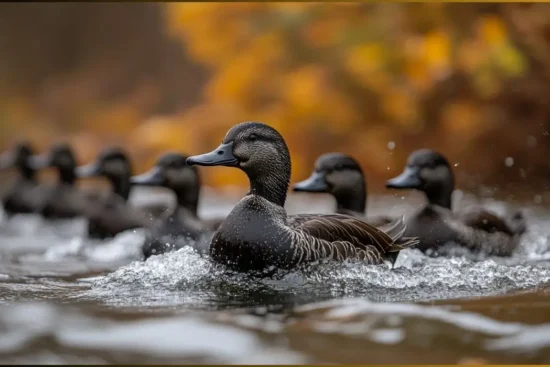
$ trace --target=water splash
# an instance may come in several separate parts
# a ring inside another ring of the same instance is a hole
[[[494,260],[474,261],[463,258],[430,258],[415,250],[402,251],[398,261],[398,267],[393,270],[384,265],[374,266],[356,262],[317,264],[303,270],[280,274],[275,278],[256,279],[244,274],[231,272],[187,247],[175,252],[152,257],[147,262],[134,262],[117,270],[94,283],[92,292],[119,304],[124,303],[124,298],[120,294],[138,296],[140,302],[148,302],[153,289],[157,298],[159,292],[164,295],[185,293],[185,297],[172,297],[172,301],[179,304],[213,302],[249,305],[265,302],[275,304],[299,304],[341,297],[362,297],[378,301],[411,301],[456,298],[478,295],[497,294],[516,289],[525,289],[550,282],[550,270],[542,267],[521,265],[509,266],[498,264]],[[135,298],[128,302],[136,302]]]

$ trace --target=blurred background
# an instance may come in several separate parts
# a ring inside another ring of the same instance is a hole
[[[385,193],[384,182],[401,171],[410,151],[427,146],[445,153],[454,167],[460,188],[483,194],[521,196],[539,203],[550,202],[548,187],[550,180],[550,4],[478,4],[256,3],[0,3],[0,149],[8,149],[17,140],[29,140],[41,151],[56,141],[71,141],[82,164],[94,158],[100,149],[113,145],[124,146],[132,156],[135,172],[145,171],[165,150],[194,154],[212,150],[217,146],[230,126],[245,120],[259,120],[274,126],[284,135],[293,156],[293,181],[307,177],[318,154],[336,150],[351,154],[361,162],[369,181],[369,191]],[[202,169],[205,184],[221,188],[226,185],[247,186],[246,176],[234,169]]]

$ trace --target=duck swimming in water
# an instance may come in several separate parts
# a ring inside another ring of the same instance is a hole
[[[315,169],[309,178],[294,185],[292,191],[299,192],[324,193],[329,193],[335,198],[337,206],[336,213],[345,214],[360,217],[365,217],[366,213],[367,191],[365,178],[361,168],[355,159],[343,153],[327,153],[320,156],[315,163]],[[366,221],[375,226],[379,226],[391,223],[392,219],[385,217],[377,217]]]
[[[507,221],[481,208],[455,213],[451,212],[451,195],[454,190],[454,177],[450,166],[447,160],[443,155],[428,149],[421,149],[410,154],[404,173],[386,182],[386,187],[396,189],[415,189],[423,192],[428,200],[427,205],[413,215],[407,222],[406,235],[418,237],[420,241],[418,248],[425,252],[437,255],[443,245],[450,243],[458,244],[476,253],[500,256],[510,256],[517,246],[521,235],[525,232],[526,225],[521,213],[517,212]]]
[[[30,163],[33,168],[37,170],[48,168],[53,168],[57,170],[58,176],[58,183],[48,189],[44,204],[38,211],[45,219],[68,219],[83,216],[87,206],[87,200],[91,198],[88,194],[78,191],[75,186],[76,178],[75,170],[76,166],[76,160],[72,149],[67,143],[58,143],[53,145],[48,153],[38,156],[34,156],[30,158]]]
[[[36,178],[36,170],[31,166],[30,159],[35,153],[29,143],[25,142],[20,142],[14,146],[12,150],[4,153],[0,157],[0,169],[16,168],[19,176],[9,187],[2,197],[2,202],[4,210],[8,217],[17,214],[25,214],[36,213],[43,205],[43,197]]]
[[[132,229],[148,227],[152,224],[152,219],[142,212],[126,204],[129,197],[131,188],[130,180],[131,174],[131,168],[129,160],[124,152],[117,148],[108,148],[101,153],[95,162],[77,168],[76,173],[79,178],[92,177],[105,177],[110,182],[112,190],[104,195],[93,203],[88,209],[87,220],[88,218],[88,235],[90,238],[101,239],[111,238],[121,232]]]
[[[284,269],[293,269],[303,264],[327,260],[344,261],[348,259],[356,259],[372,264],[382,263],[389,253],[398,251],[418,243],[416,239],[402,237],[406,228],[402,220],[396,221],[384,230],[376,228],[355,217],[341,214],[315,214],[287,215],[284,205],[290,180],[291,164],[288,148],[282,136],[270,126],[257,122],[246,122],[237,125],[230,129],[219,147],[210,153],[189,157],[186,162],[191,165],[239,167],[248,177],[250,182],[250,191],[234,208],[215,233],[210,245],[210,254],[213,260],[239,271],[271,271],[277,268]]]
[[[327,153],[320,156],[315,163],[315,169],[309,178],[294,185],[292,191],[301,192],[306,192],[329,193],[335,198],[337,206],[336,213],[345,214],[361,218],[365,218],[368,223],[377,227],[390,224],[392,219],[385,217],[366,218],[366,210],[367,192],[365,179],[361,168],[355,159],[343,153]],[[394,265],[399,252],[395,252],[387,255]]]
[[[143,254],[145,259],[153,255],[157,255],[178,249],[189,244],[201,253],[207,253],[211,236],[222,220],[206,221],[200,219],[197,212],[200,193],[200,178],[197,168],[189,166],[186,162],[187,156],[175,153],[168,153],[159,158],[153,169],[145,173],[131,178],[132,185],[157,186],[168,188],[173,192],[176,198],[176,204],[171,212],[164,217],[159,219],[148,232],[143,247]]]

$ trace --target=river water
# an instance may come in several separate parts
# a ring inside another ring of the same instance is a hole
[[[524,205],[530,227],[517,254],[510,258],[430,258],[413,249],[401,252],[393,271],[385,265],[371,266],[355,263],[317,265],[309,270],[282,275],[274,279],[256,279],[233,273],[186,248],[141,262],[139,257],[143,231],[124,232],[111,241],[97,242],[81,239],[85,224],[80,220],[50,223],[33,216],[19,216],[0,225],[0,363],[394,363],[550,363],[550,279],[550,211],[528,203]],[[370,214],[401,215],[420,204],[418,196],[405,197],[382,196],[369,198]],[[324,195],[302,195],[289,197],[288,212],[330,212],[332,201]],[[204,218],[227,214],[238,198],[227,198],[208,193],[203,196],[200,212]],[[162,197],[158,193],[140,192],[132,200]],[[484,203],[498,213],[505,209],[503,203],[493,201]]]

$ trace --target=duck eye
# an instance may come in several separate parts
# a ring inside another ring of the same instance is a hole
[[[257,136],[256,134],[252,134],[248,136],[248,140],[251,141],[255,141],[257,140]]]

